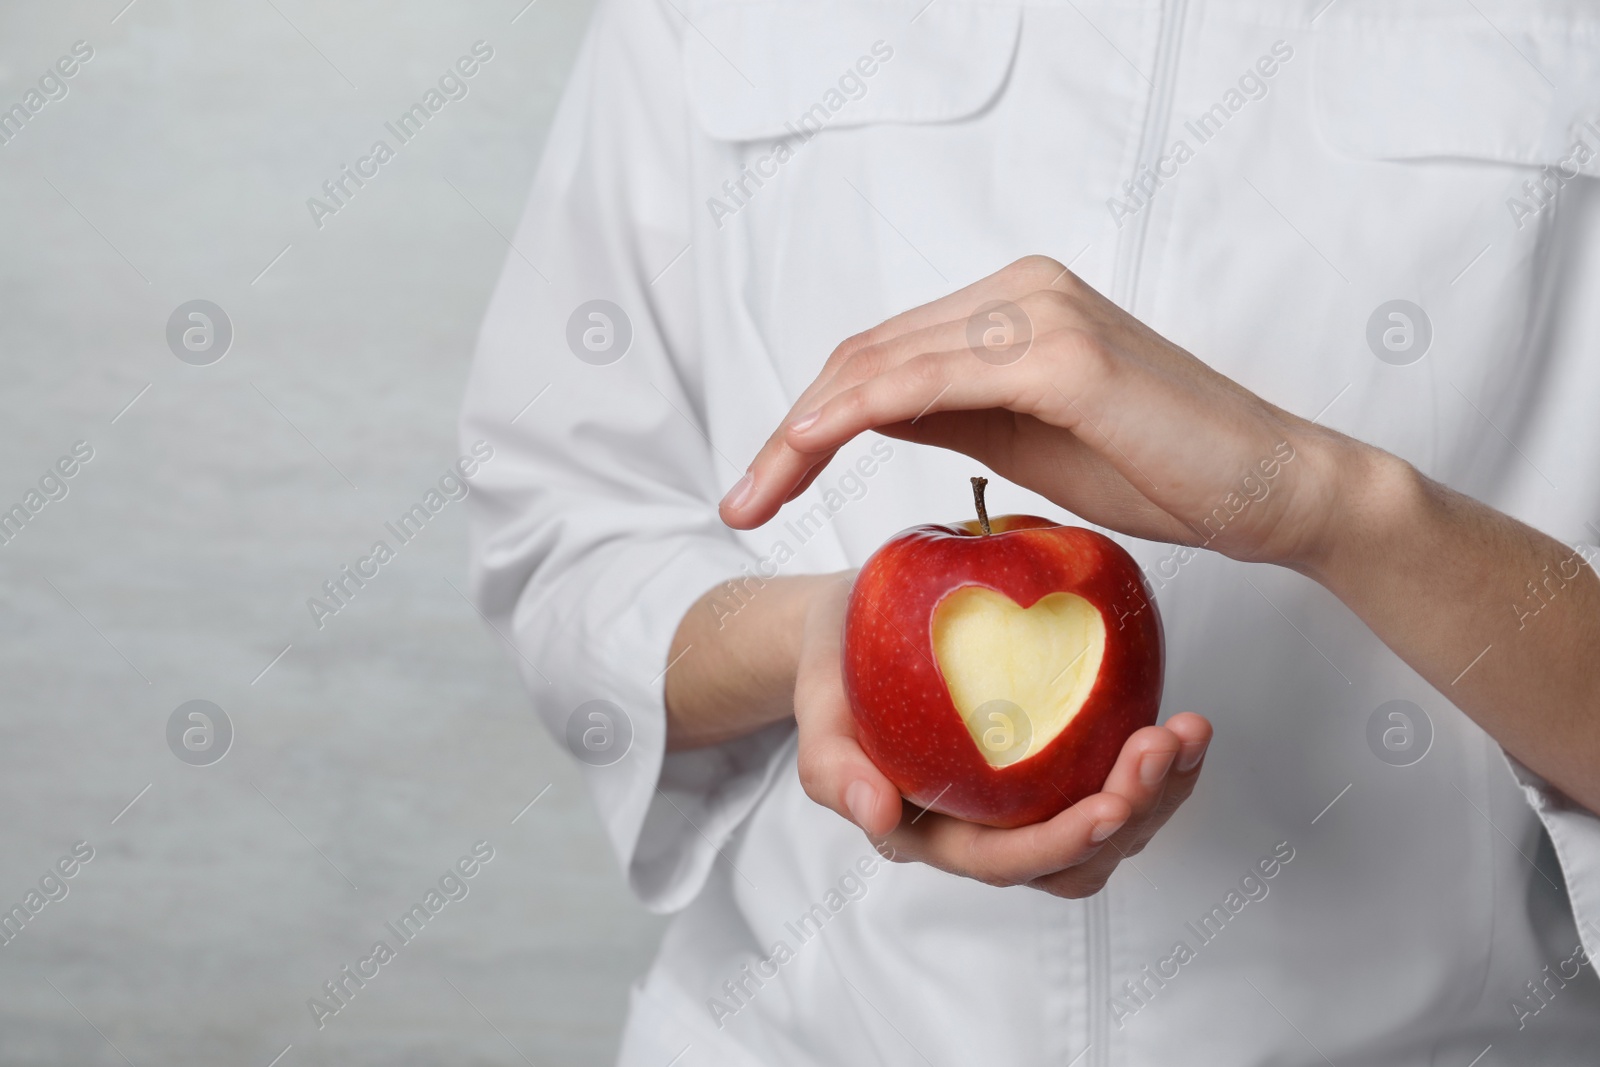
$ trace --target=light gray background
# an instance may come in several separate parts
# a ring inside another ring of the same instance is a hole
[[[75,840],[89,840],[97,855],[0,955],[0,1064],[270,1064],[314,1064],[609,1064],[631,979],[649,963],[660,928],[629,899],[576,774],[531,714],[504,648],[466,601],[463,505],[451,505],[319,633],[304,601],[432,485],[457,454],[453,425],[475,334],[588,11],[587,0],[450,3],[288,0],[97,2],[0,5],[0,106],[8,107],[79,38],[96,55],[0,154],[0,507],[9,507],[79,438],[96,456],[0,555],[0,910],[15,904]],[[480,838],[497,850],[470,889],[319,1032],[305,1003]],[[320,232],[304,202],[480,38],[495,58]],[[194,297],[218,302],[235,324],[232,352],[209,368],[181,364],[163,340],[168,314]],[[212,767],[187,767],[166,748],[167,716],[194,697],[219,703],[237,730],[232,752]]]

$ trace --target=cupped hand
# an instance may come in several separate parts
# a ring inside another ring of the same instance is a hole
[[[1102,791],[1078,802],[1047,821],[1012,829],[996,830],[904,804],[898,791],[860,748],[843,681],[841,639],[851,572],[817,590],[808,609],[797,674],[794,705],[799,737],[798,767],[803,788],[812,799],[860,826],[885,855],[899,861],[913,860],[996,886],[1027,884],[1061,897],[1078,898],[1098,893],[1121,861],[1138,853],[1193,791],[1213,729],[1202,716],[1182,712],[1164,725],[1143,728],[1129,737]]]
[[[1312,565],[1324,548],[1355,442],[1269,404],[1145,326],[1052,259],[1030,256],[954,294],[897,316],[840,344],[722,504],[722,517],[732,527],[749,530],[771,519],[781,505],[804,490],[845,442],[867,430],[962,452],[1095,524],[1147,539],[1210,547],[1240,560]],[[985,339],[1029,343],[992,349]]]

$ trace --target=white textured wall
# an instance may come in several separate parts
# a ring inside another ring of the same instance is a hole
[[[318,632],[304,601],[429,488],[455,456],[454,421],[476,327],[525,197],[547,123],[588,11],[584,0],[455,4],[292,0],[98,2],[0,5],[0,107],[9,108],[79,39],[95,54],[0,152],[0,509],[17,502],[80,439],[95,455],[0,553],[0,909],[19,902],[78,840],[95,854],[0,952],[0,1064],[226,1064],[315,1064],[608,1064],[631,978],[647,964],[659,927],[629,900],[575,774],[529,712],[505,650],[462,597],[466,554],[461,506],[453,503]],[[304,201],[480,38],[495,57],[343,210],[316,229]],[[496,857],[319,1032],[305,1002],[482,838]],[[170,312],[195,297],[221,305],[236,331],[230,352],[210,367],[181,363],[164,340]],[[213,766],[186,766],[167,747],[168,716],[191,698],[220,705],[237,732],[230,752]],[[548,784],[552,789],[513,825],[511,819]]]

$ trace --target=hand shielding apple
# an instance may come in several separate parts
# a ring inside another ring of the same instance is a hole
[[[1035,255],[945,297],[901,314],[840,344],[721,504],[723,521],[738,530],[760,526],[817,477],[841,445],[866,430],[958,451],[1096,525],[1141,538],[1205,547],[1238,559],[1314,570],[1327,560],[1346,478],[1365,474],[1359,443],[1266,402],[1150,329],[1053,260]],[[1264,463],[1278,473],[1272,493],[1222,524],[1214,520],[1218,504],[1239,493],[1241,476],[1261,471]],[[987,348],[992,333],[1012,343]]]

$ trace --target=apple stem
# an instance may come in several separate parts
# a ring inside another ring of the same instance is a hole
[[[972,485],[975,505],[980,525],[984,535],[990,535],[992,531],[985,503],[985,489],[988,483],[987,478],[975,476],[970,479]]]

